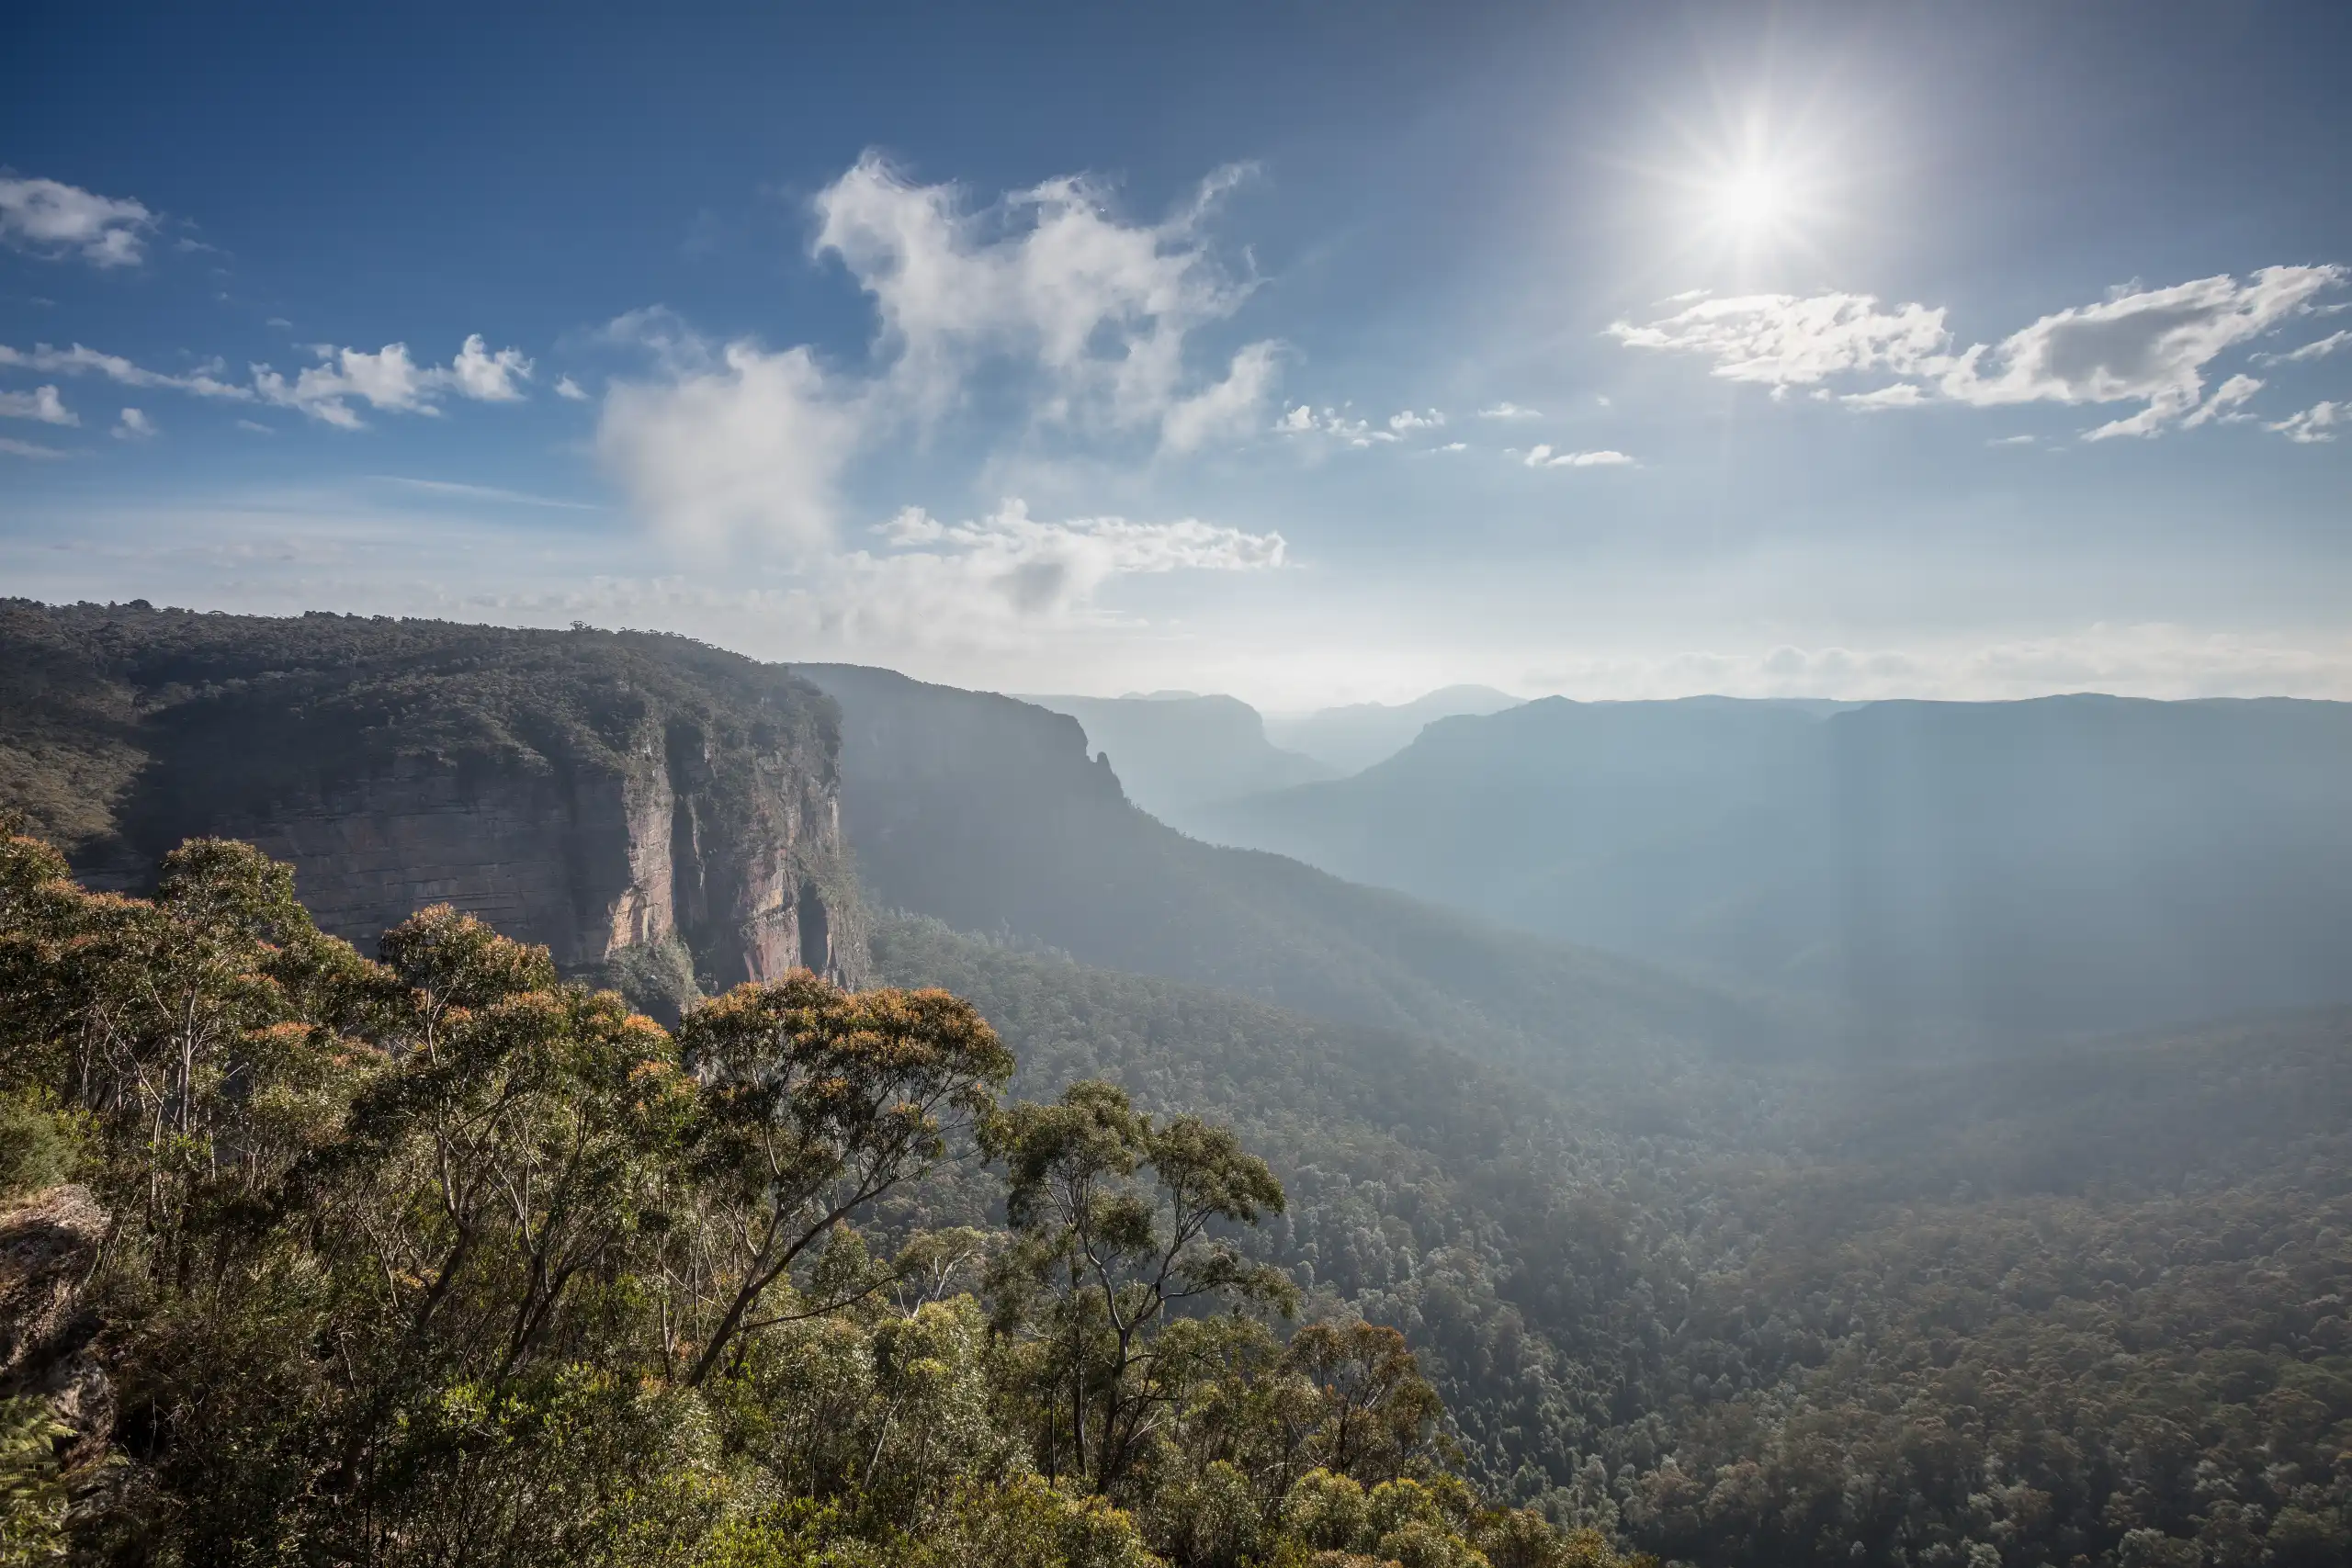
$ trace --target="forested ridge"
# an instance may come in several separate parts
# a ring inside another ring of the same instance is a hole
[[[1613,1562],[1600,1535],[1564,1536],[1532,1512],[1487,1506],[1453,1473],[1435,1396],[1394,1330],[1331,1315],[1281,1335],[1299,1303],[1292,1280],[1232,1241],[1286,1205],[1279,1181],[1229,1131],[1194,1116],[1139,1111],[1115,1085],[1083,1079],[1042,1103],[1001,1099],[1015,1058],[971,1006],[939,989],[845,992],[803,972],[704,1002],[673,1033],[446,906],[384,933],[379,962],[315,930],[285,868],[231,840],[194,840],[165,858],[153,901],[82,891],[49,845],[17,835],[0,842],[0,1135],[9,1395],[0,1408],[0,1551],[15,1562],[1136,1564],[1389,1561],[1414,1568]],[[882,1197],[920,1179],[961,1143],[999,1177],[995,1226],[904,1233],[885,1254],[856,1228]]]

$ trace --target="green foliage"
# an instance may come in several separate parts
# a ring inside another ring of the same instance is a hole
[[[1371,1546],[1399,1564],[1471,1565],[1478,1510],[1426,1440],[1442,1412],[1397,1337],[1357,1325],[1313,1326],[1285,1348],[1256,1309],[1291,1307],[1294,1287],[1239,1238],[1284,1211],[1282,1185],[1231,1132],[1194,1115],[1147,1115],[1109,1083],[1080,1082],[1050,1104],[1000,1104],[1015,1058],[972,1006],[940,989],[843,991],[804,972],[695,1006],[673,1034],[610,993],[560,980],[547,955],[443,906],[386,932],[376,962],[316,931],[284,870],[242,843],[193,840],[167,857],[153,900],[83,893],[44,845],[18,837],[0,847],[0,1009],[11,1103],[77,1133],[82,1175],[114,1219],[91,1276],[50,1317],[96,1316],[107,1397],[0,1404],[0,1558],[236,1564],[1000,1565],[1003,1568],[1227,1568],[1297,1555],[1283,1499],[1315,1463],[1370,1480]],[[971,1188],[944,1167],[975,1141],[1006,1168],[1005,1227],[895,1225],[907,1195]],[[19,1181],[48,1181],[58,1169],[20,1160]],[[1066,1392],[1083,1435],[1057,1427]]]
[[[1447,1413],[1433,1438],[1459,1441],[1465,1472],[1491,1495],[1707,1568],[1906,1562],[2111,1564],[2188,1542],[2214,1563],[2343,1560],[2352,1550],[2352,1408],[2342,1396],[2352,1372],[2352,1014],[2338,1011],[2024,1060],[1838,1074],[1628,1061],[1510,1074],[1409,1038],[1329,1023],[1193,987],[1092,969],[899,919],[876,931],[877,964],[893,982],[944,984],[974,1000],[1023,1057],[1016,1092],[1099,1076],[1147,1104],[1222,1120],[1270,1157],[1286,1209],[1234,1241],[1301,1283],[1309,1317],[1356,1317],[1401,1329]],[[956,1191],[930,1191],[898,1213],[899,1224],[975,1213]]]

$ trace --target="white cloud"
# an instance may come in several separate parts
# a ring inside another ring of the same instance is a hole
[[[1837,400],[1843,405],[1863,411],[1910,408],[1917,405],[1926,400],[1926,395],[1918,385],[1907,382],[1896,382],[1866,393],[1842,395]]]
[[[517,349],[510,347],[492,354],[487,350],[482,334],[473,333],[465,339],[450,368],[451,383],[463,396],[484,401],[519,401],[524,396],[518,384],[531,379],[534,365]]]
[[[110,433],[116,438],[121,440],[143,440],[151,438],[158,433],[152,420],[140,409],[133,407],[123,407],[119,412],[119,421]]]
[[[1531,468],[1614,467],[1630,465],[1634,461],[1629,455],[1612,450],[1600,450],[1557,452],[1548,444],[1539,444],[1520,457],[1522,464]]]
[[[1454,441],[1440,446],[1436,450],[1448,453],[1457,453],[1468,450],[1467,444],[1461,441]]]
[[[1502,401],[1478,411],[1477,417],[1487,420],[1507,421],[1520,421],[1542,418],[1541,411],[1521,406],[1509,401]]]
[[[1287,436],[1324,436],[1358,450],[1398,442],[1403,438],[1394,430],[1377,428],[1365,420],[1349,417],[1344,412],[1328,407],[1319,411],[1303,403],[1289,408],[1272,427],[1274,433]]]
[[[2182,421],[2183,428],[2193,428],[2216,420],[2225,423],[2237,423],[2252,417],[2241,412],[2242,406],[2266,385],[2261,379],[2241,373],[2232,375],[2209,397]]]
[[[0,417],[32,420],[56,425],[72,426],[80,424],[78,417],[63,405],[55,385],[43,385],[29,392],[0,392]]]
[[[1775,386],[1814,384],[1836,374],[1881,370],[1909,376],[1939,364],[1949,338],[1941,311],[1909,303],[1885,312],[1873,296],[1830,293],[1805,298],[1779,294],[1702,299],[1668,317],[1645,325],[1615,321],[1606,333],[1629,347],[1701,354],[1715,360],[1712,374],[1726,379]]]
[[[1419,430],[1430,430],[1443,427],[1446,422],[1444,414],[1440,411],[1431,409],[1422,412],[1408,410],[1391,416],[1387,423],[1389,429],[1401,434]]]
[[[95,373],[119,384],[148,389],[172,389],[199,396],[250,402],[256,395],[250,388],[220,380],[214,372],[220,368],[218,364],[186,374],[172,374],[146,369],[121,356],[99,353],[77,343],[62,350],[42,343],[28,352],[0,344],[0,365],[74,375]]]
[[[6,437],[0,437],[0,453],[34,459],[55,459],[68,457],[68,453],[61,449]]]
[[[1233,356],[1217,385],[1198,389],[1187,367],[1186,339],[1199,328],[1233,314],[1250,289],[1219,268],[1202,234],[1205,220],[1242,171],[1222,170],[1203,183],[1191,202],[1159,223],[1125,223],[1110,212],[1107,193],[1081,176],[1055,178],[976,211],[955,185],[915,186],[871,151],[817,198],[816,254],[837,257],[876,302],[893,401],[923,421],[936,418],[958,402],[977,365],[994,359],[1031,372],[1033,406],[1040,420],[1078,429],[1156,433],[1168,445],[1251,423],[1229,412],[1263,395],[1272,382],[1272,344],[1255,344]]]
[[[1202,231],[1237,172],[1214,175],[1182,209],[1160,222],[1127,222],[1110,212],[1103,192],[1080,177],[1052,180],[978,209],[954,185],[917,186],[869,152],[816,197],[815,255],[838,259],[875,303],[879,326],[865,367],[827,368],[805,346],[775,351],[748,338],[715,346],[661,307],[631,313],[612,323],[605,337],[650,353],[652,372],[608,388],[596,437],[600,457],[646,517],[669,534],[711,546],[739,536],[763,537],[801,557],[826,552],[835,539],[838,495],[849,468],[891,435],[925,434],[953,413],[983,402],[1012,400],[1032,436],[1140,443],[1171,456],[1258,431],[1279,370],[1279,344],[1247,343],[1212,371],[1196,370],[1191,346],[1199,329],[1232,315],[1250,290],[1217,265]]]
[[[2033,446],[2037,444],[2037,437],[2029,434],[2022,434],[1991,439],[1987,442],[1988,446],[1996,447]]]
[[[910,507],[874,530],[892,548],[887,553],[854,552],[832,560],[820,575],[818,592],[837,615],[863,619],[866,635],[925,640],[1012,629],[1017,625],[1100,619],[1097,594],[1116,577],[1186,570],[1242,571],[1278,570],[1287,562],[1287,544],[1280,533],[1255,534],[1191,519],[1147,524],[1115,516],[1046,522],[1033,518],[1023,502],[1011,498],[990,516],[949,525]]]
[[[2352,427],[2352,402],[2323,401],[2266,427],[2301,444],[2315,444],[2334,441],[2337,427]]]
[[[354,400],[381,412],[438,415],[437,401],[449,392],[478,400],[510,401],[523,397],[516,383],[531,375],[531,362],[514,348],[489,352],[481,334],[469,334],[448,367],[419,366],[403,343],[394,343],[374,352],[322,344],[314,348],[322,363],[304,368],[290,379],[268,366],[253,367],[254,391],[262,401],[296,410],[337,428],[355,430],[364,427]]]
[[[1956,349],[1941,310],[1913,303],[1886,310],[1871,296],[1839,293],[1805,297],[1767,295],[1704,299],[1645,325],[1617,321],[1607,332],[1628,347],[1696,354],[1711,359],[1714,377],[1784,389],[1874,370],[1920,379],[1841,399],[1858,409],[1916,405],[1940,399],[1985,407],[2043,401],[2073,404],[2139,401],[2141,410],[2086,433],[2086,439],[2154,434],[2199,411],[2207,368],[2223,353],[2311,309],[2312,296],[2346,279],[2346,269],[2334,265],[2266,267],[2241,280],[2222,275],[2162,288],[2120,288],[2100,303],[2053,312],[1996,343]],[[2242,387],[2206,418],[2222,418],[2249,393]],[[1917,397],[1894,390],[1917,385]]]
[[[2256,363],[2266,365],[2301,363],[2324,357],[2352,343],[2352,328],[2339,331],[2285,353],[2264,354],[2254,356]]]
[[[1228,376],[1200,392],[1174,402],[1167,411],[1161,424],[1162,444],[1170,452],[1187,453],[1216,438],[1243,434],[1255,426],[1260,411],[1278,374],[1274,344],[1262,343],[1248,345],[1236,354]]]
[[[745,342],[729,344],[715,357],[690,343],[673,345],[664,378],[643,382],[616,381],[607,391],[597,434],[598,455],[645,517],[688,543],[708,548],[746,534],[780,545],[790,554],[822,550],[833,541],[836,487],[864,428],[861,410],[835,391],[806,347],[771,354]]]
[[[277,433],[274,427],[250,419],[240,418],[234,422],[238,428],[253,433],[267,435],[273,435]]]
[[[2225,274],[2161,289],[2121,291],[2098,304],[2049,314],[1991,348],[1979,344],[1958,355],[1941,383],[1948,395],[1980,405],[2044,400],[2070,403],[2144,400],[2143,411],[2089,432],[2086,439],[2151,434],[2198,407],[2205,368],[2226,349],[2268,330],[2307,304],[2313,295],[2343,279],[2344,269],[2335,266],[2293,266],[2259,269],[2242,284]]]
[[[0,176],[0,242],[51,258],[76,254],[100,267],[135,265],[141,261],[144,236],[154,227],[153,214],[135,199],[108,197],[53,180]]]
[[[582,401],[589,400],[590,394],[568,375],[561,375],[557,380],[554,389],[558,396],[567,400]]]

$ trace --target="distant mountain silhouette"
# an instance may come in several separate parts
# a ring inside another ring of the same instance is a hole
[[[1357,777],[1250,798],[1209,814],[1220,840],[1284,852],[1347,877],[1396,887],[1562,939],[1825,992],[1880,1012],[1942,1016],[2030,1029],[2115,1028],[2352,998],[2352,704],[2273,700],[2163,703],[2084,694],[2003,704],[1878,703],[1861,706],[1707,699],[1587,705],[1556,698],[1430,726],[1410,748]]]
[[[1260,714],[1250,705],[1231,696],[1170,693],[1108,698],[1044,695],[1022,699],[1080,720],[1091,750],[1107,754],[1130,799],[1170,825],[1191,832],[1201,807],[1244,795],[1333,777],[1338,770],[1297,752],[1278,749],[1268,741]]]
[[[1408,745],[1428,723],[1456,716],[1493,714],[1519,705],[1523,700],[1492,688],[1476,685],[1455,685],[1434,691],[1404,705],[1359,704],[1324,709],[1306,714],[1268,716],[1265,729],[1274,744],[1311,757],[1340,773],[1353,773],[1385,760]]]
[[[885,907],[932,916],[959,930],[1046,944],[1088,964],[1210,985],[1338,1021],[1419,1030],[1488,1053],[1673,1046],[1713,1052],[1777,1052],[1793,1042],[1802,1025],[1785,1010],[1633,962],[1505,930],[1387,891],[1358,886],[1280,856],[1213,847],[1185,837],[1128,802],[1110,764],[1090,756],[1077,720],[1012,698],[919,682],[887,670],[799,663],[791,668],[840,704],[842,822],[862,881]]]

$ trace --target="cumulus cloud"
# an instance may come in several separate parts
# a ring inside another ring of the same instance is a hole
[[[2223,383],[2233,395],[2202,417],[2205,375],[2221,355],[2311,310],[2313,296],[2346,280],[2346,269],[2333,265],[2261,268],[2242,281],[2226,274],[2162,288],[2125,288],[2096,304],[2056,311],[1994,344],[1957,348],[1941,309],[1911,303],[1886,309],[1872,296],[1841,293],[1703,299],[1657,321],[1612,323],[1607,333],[1629,347],[1703,355],[1717,378],[1773,387],[1811,386],[1852,374],[1890,373],[1906,379],[1839,400],[1861,409],[1916,406],[1940,400],[1973,405],[2142,403],[2140,410],[2086,432],[2085,439],[2155,434],[2171,426],[2225,417],[2253,391],[2243,378]]]
[[[1439,410],[1431,409],[1425,412],[1404,411],[1391,416],[1387,423],[1389,429],[1401,434],[1420,430],[1431,430],[1443,427],[1446,423],[1445,415]]]
[[[1521,421],[1543,417],[1540,411],[1521,406],[1509,401],[1501,401],[1478,411],[1477,417],[1487,420],[1507,421]]]
[[[2199,406],[2206,367],[2225,350],[2270,329],[2307,305],[2312,296],[2344,279],[2344,268],[2334,266],[2277,266],[2256,271],[2244,284],[2225,274],[2165,288],[2120,291],[2101,303],[2049,314],[1991,348],[1977,344],[1958,356],[1941,382],[1948,395],[1979,405],[2046,400],[2072,404],[2142,400],[2142,411],[2088,432],[2086,439],[2153,434]]]
[[[2323,401],[2266,427],[2301,444],[2315,444],[2334,441],[2338,427],[2352,426],[2352,402]]]
[[[530,378],[532,363],[515,348],[489,352],[481,333],[467,336],[454,359],[445,367],[417,364],[404,343],[393,343],[373,352],[323,344],[314,347],[321,363],[304,368],[290,378],[267,366],[253,367],[253,390],[261,401],[297,410],[336,428],[356,430],[365,426],[355,401],[380,412],[436,415],[438,400],[450,394],[482,401],[513,401],[523,397],[518,383]]]
[[[0,417],[32,420],[46,423],[65,426],[79,425],[79,419],[62,402],[57,388],[53,385],[43,385],[29,392],[0,392]]]
[[[1351,418],[1342,411],[1327,407],[1319,411],[1305,403],[1290,407],[1272,427],[1276,434],[1289,437],[1325,436],[1353,449],[1368,449],[1376,446],[1397,443],[1403,438],[1396,430],[1380,428],[1361,418]]]
[[[138,265],[143,259],[143,242],[156,221],[147,208],[135,199],[107,197],[56,180],[0,176],[0,242],[17,249],[53,258],[77,255],[101,268]]]
[[[116,439],[130,441],[149,439],[157,434],[156,426],[141,410],[134,407],[125,407],[120,410],[118,422],[110,433]]]
[[[1520,457],[1522,465],[1532,468],[1577,468],[1631,465],[1635,460],[1628,455],[1615,450],[1556,451],[1549,444],[1540,444]]]
[[[556,394],[566,400],[583,401],[589,400],[590,394],[567,374],[559,377],[554,388]]]
[[[1260,431],[1280,369],[1280,344],[1254,341],[1205,366],[1193,350],[1200,330],[1234,314],[1251,287],[1217,265],[1204,230],[1238,170],[1213,175],[1177,211],[1159,222],[1125,220],[1092,182],[1068,176],[977,205],[956,185],[917,185],[870,152],[815,197],[814,255],[838,261],[874,304],[878,327],[863,367],[823,366],[805,345],[776,351],[748,338],[716,345],[661,308],[621,317],[605,336],[650,354],[651,371],[608,388],[599,424],[598,453],[643,514],[667,532],[711,545],[735,536],[765,539],[791,552],[822,552],[837,538],[837,499],[849,467],[890,436],[922,438],[955,412],[989,400],[1011,400],[1030,434],[1050,439],[1117,440],[1173,456]]]
[[[876,304],[882,331],[877,347],[897,396],[922,417],[935,417],[958,400],[976,365],[993,359],[1033,373],[1038,416],[1079,428],[1154,432],[1204,435],[1203,408],[1223,411],[1262,396],[1271,379],[1272,344],[1253,344],[1236,353],[1213,388],[1196,389],[1185,347],[1193,333],[1238,310],[1250,287],[1220,268],[1204,235],[1204,223],[1244,171],[1223,169],[1203,183],[1191,200],[1160,223],[1124,222],[1111,211],[1108,193],[1082,176],[1057,177],[977,209],[955,185],[917,186],[871,151],[816,198],[818,255],[838,258]]]
[[[532,378],[533,363],[514,347],[490,353],[481,333],[469,334],[450,367],[451,383],[463,396],[483,401],[515,401],[525,397],[519,386]]]

